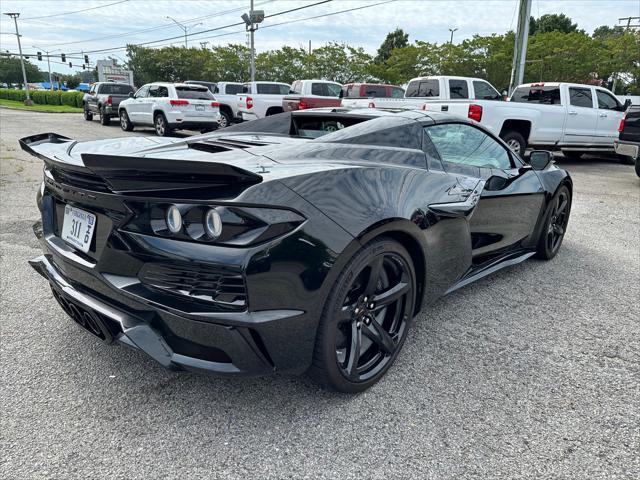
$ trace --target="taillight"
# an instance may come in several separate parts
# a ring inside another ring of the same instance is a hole
[[[368,107],[369,108],[375,108],[375,103],[373,102],[369,102]]]
[[[112,105],[113,99],[112,101],[112,97],[113,96],[109,95],[106,100],[106,104],[108,105]]]
[[[214,102],[211,102],[211,106],[214,107],[220,107],[220,103],[216,101],[212,101]]]
[[[251,97],[247,97],[246,100],[246,108],[249,109],[253,108],[253,99]]]
[[[184,106],[189,104],[190,103],[186,100],[177,100],[173,99],[171,100],[170,101],[170,105],[173,106]]]
[[[470,106],[469,104],[468,114],[468,118],[478,122],[480,122],[482,118],[482,113],[483,111],[482,106],[475,104],[471,104]]]
[[[619,124],[618,131],[618,132],[622,133],[625,127],[625,123],[626,115],[624,115],[621,119]]]
[[[299,103],[298,108],[299,110],[303,110],[308,108],[308,105],[302,100],[300,100]]]

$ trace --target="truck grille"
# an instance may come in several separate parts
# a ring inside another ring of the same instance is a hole
[[[240,272],[235,272],[225,268],[217,267],[168,264],[146,263],[140,271],[138,276],[141,282],[151,287],[204,302],[212,302],[226,310],[242,310],[246,308],[246,291],[244,279]]]

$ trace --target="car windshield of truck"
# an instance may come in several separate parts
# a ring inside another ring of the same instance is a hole
[[[342,85],[331,83],[312,83],[311,94],[316,96],[337,97],[339,96],[342,89]]]
[[[135,91],[132,86],[124,84],[104,84],[100,86],[99,92],[100,94],[115,95],[127,95]]]
[[[502,95],[496,90],[489,83],[482,81],[473,81],[473,85],[475,93],[475,98],[483,100],[495,100],[499,101],[503,100]]]
[[[233,95],[244,92],[243,91],[243,85],[237,84],[229,84],[225,86],[225,94]]]
[[[177,86],[176,90],[178,98],[185,99],[213,100],[215,99],[213,95],[208,88],[204,87],[188,86]]]
[[[405,93],[405,97],[439,97],[439,81],[436,79],[431,79],[429,80],[417,80],[410,82]]]
[[[289,93],[290,87],[289,85],[281,84],[260,83],[256,85],[257,92],[255,93],[262,94],[285,95]]]
[[[556,105],[560,105],[560,86],[523,86],[515,89],[514,93],[512,94],[511,101],[521,103],[532,103]]]

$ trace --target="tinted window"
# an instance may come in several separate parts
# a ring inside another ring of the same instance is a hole
[[[450,80],[449,79],[450,98],[454,99],[458,98],[459,99],[465,99],[469,98],[468,93],[468,86],[467,81],[463,80],[452,80],[454,79]]]
[[[135,98],[144,98],[148,96],[149,86],[150,85],[146,85],[142,87],[135,93]]]
[[[338,97],[341,90],[342,86],[338,84],[326,83],[312,83],[311,93],[312,95],[332,97]]]
[[[610,94],[604,91],[596,90],[596,94],[598,103],[598,108],[601,109],[618,110],[620,106],[617,100]]]
[[[168,88],[164,86],[157,86],[155,87],[151,87],[149,90],[149,96],[152,97],[168,97],[169,95]]]
[[[534,86],[530,87],[518,87],[513,93],[511,99],[512,102],[526,103],[552,104],[560,105],[560,90],[559,86]]]
[[[439,82],[436,78],[432,80],[417,80],[409,83],[405,96],[408,97],[434,97],[439,96]]]
[[[289,93],[290,87],[289,85],[280,84],[276,84],[259,83],[257,86],[257,94],[263,94],[285,95]]]
[[[485,167],[507,169],[511,168],[510,156],[505,148],[492,138],[479,129],[466,124],[450,123],[425,127],[426,132],[440,155],[441,159],[446,162],[458,163],[480,167]]]
[[[494,88],[488,83],[483,81],[473,81],[473,85],[476,99],[491,100],[502,100],[502,95]]]
[[[367,97],[371,97],[382,98],[386,97],[386,87],[383,85],[364,85],[365,95]]]
[[[234,95],[240,93],[242,93],[243,89],[243,85],[235,84],[225,85],[225,93],[227,94]]]
[[[176,87],[176,91],[178,98],[185,99],[213,100],[214,97],[210,90],[205,87],[185,86]]]
[[[575,106],[589,108],[593,108],[592,99],[591,89],[587,88],[582,88],[570,87],[569,89],[570,105]]]
[[[391,97],[394,98],[403,98],[405,93],[404,89],[403,89],[399,87],[391,87]]]

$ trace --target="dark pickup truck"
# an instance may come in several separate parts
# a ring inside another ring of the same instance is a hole
[[[285,96],[282,101],[282,107],[285,112],[291,111],[325,107],[339,107],[341,103],[340,93],[341,95],[342,85],[334,82],[322,80],[297,80],[292,85],[290,95]]]
[[[109,125],[111,117],[118,117],[118,107],[121,101],[129,97],[130,94],[135,92],[135,89],[129,84],[110,82],[99,82],[93,84],[83,100],[84,106],[84,116],[85,120],[89,121],[93,120],[93,115],[99,115],[101,125]]]
[[[628,158],[635,163],[635,169],[636,173],[640,178],[640,105],[630,105],[620,123],[619,130],[619,138],[614,141],[614,149],[617,154]]]

